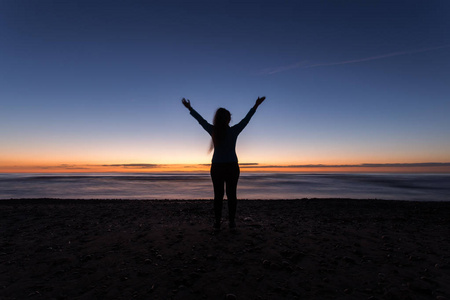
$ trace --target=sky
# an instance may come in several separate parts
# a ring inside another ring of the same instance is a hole
[[[225,107],[232,113],[232,124],[239,122],[253,105],[258,96],[267,97],[238,139],[237,150],[240,163],[247,170],[284,170],[429,171],[450,172],[450,1],[343,1],[335,0],[279,1],[97,1],[0,0],[0,172],[40,172],[205,170],[211,159],[209,136],[181,104],[182,97],[190,99],[193,108],[211,123],[216,108]]]

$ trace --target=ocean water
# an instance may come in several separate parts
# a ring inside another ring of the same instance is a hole
[[[336,174],[274,173],[241,173],[238,188],[238,199],[290,199],[313,198],[342,198],[428,201],[450,201],[450,174]],[[172,173],[168,174],[144,173],[115,173],[101,174],[95,173],[73,174],[61,174],[0,174],[0,199],[39,198],[84,199],[211,199],[213,195],[212,184],[208,173]]]

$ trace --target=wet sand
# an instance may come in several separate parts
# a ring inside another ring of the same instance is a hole
[[[212,203],[208,201],[164,201],[52,200],[0,200],[0,299],[450,299],[450,203],[334,199],[238,201],[237,233],[229,232],[226,220],[220,232],[214,233],[212,229]],[[224,216],[228,215],[225,201]]]

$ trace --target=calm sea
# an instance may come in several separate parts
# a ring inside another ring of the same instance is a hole
[[[450,174],[315,174],[293,173],[242,173],[240,179],[238,187],[238,199],[290,199],[313,198],[346,198],[369,199],[435,201],[450,201]],[[79,174],[0,174],[0,199],[37,198],[84,199],[212,199],[212,184],[208,173],[187,173],[167,174],[143,173]]]

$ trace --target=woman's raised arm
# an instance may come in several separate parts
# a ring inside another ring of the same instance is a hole
[[[204,129],[211,135],[212,133],[213,126],[206,121],[201,115],[192,108],[189,100],[184,98],[182,98],[182,102],[185,107],[189,110],[191,115],[195,118]]]
[[[264,101],[266,97],[264,96],[262,97],[258,97],[255,104],[250,110],[244,118],[237,124],[232,127],[239,133],[244,129],[249,122],[252,117],[256,111],[256,110],[260,104]]]

